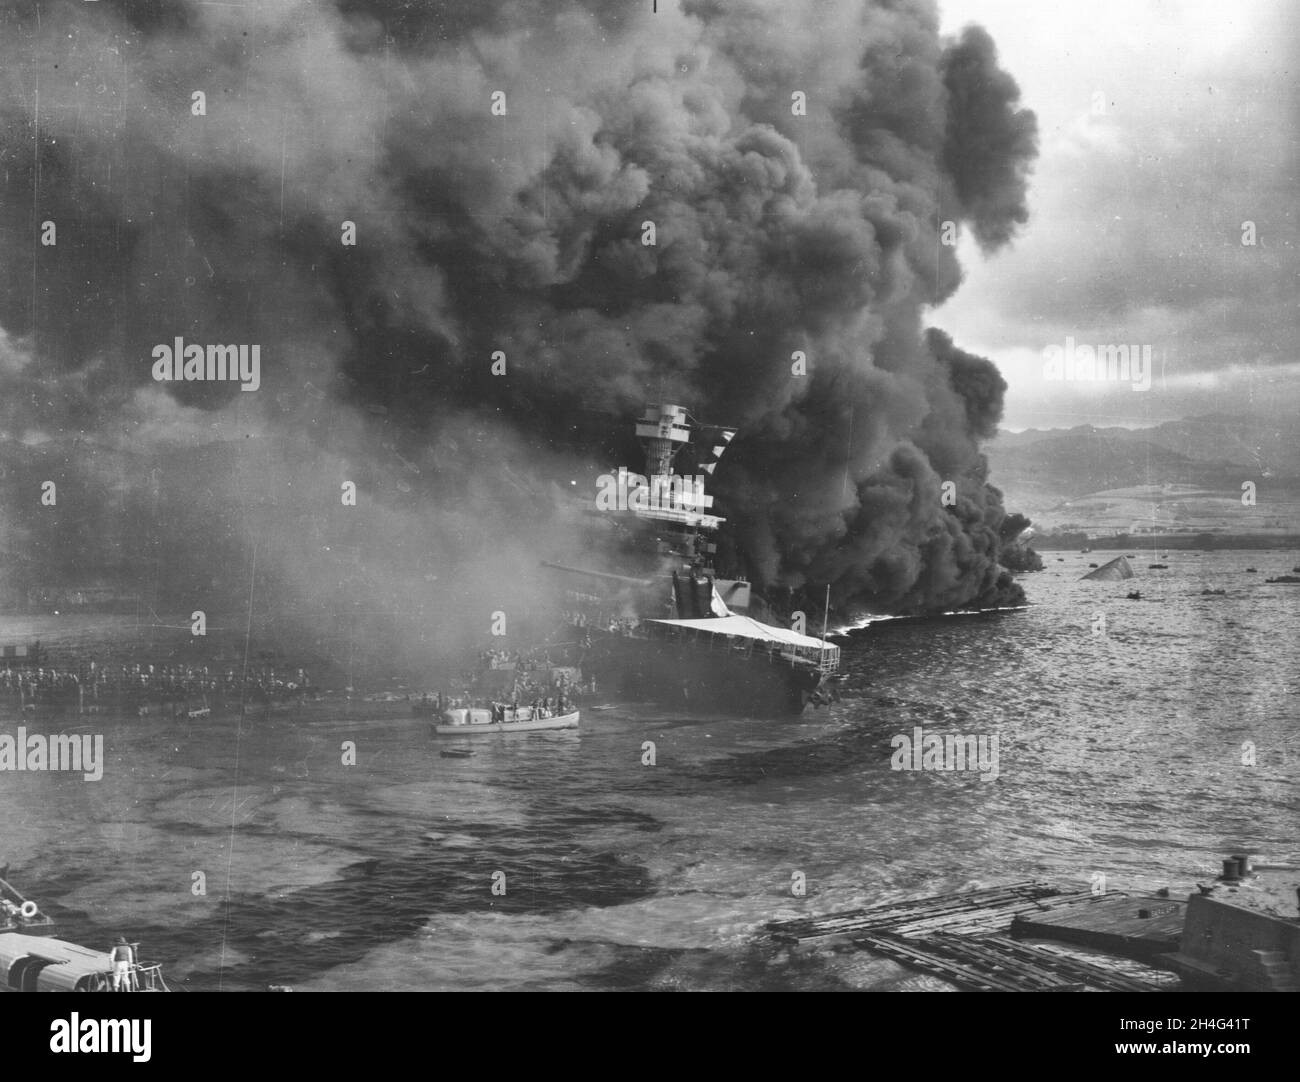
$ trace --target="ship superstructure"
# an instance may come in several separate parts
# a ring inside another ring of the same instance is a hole
[[[739,575],[719,576],[713,567],[718,548],[712,537],[725,519],[713,512],[714,498],[705,492],[705,478],[712,475],[736,431],[694,423],[685,407],[669,404],[648,407],[635,428],[645,453],[644,475],[623,469],[601,476],[593,513],[607,518],[619,532],[625,553],[624,574],[547,564],[565,575],[568,622],[576,636],[578,665],[606,694],[757,715],[791,714],[828,697],[841,658],[838,646],[794,630],[765,623],[748,613],[754,599],[750,583]],[[696,474],[675,473],[680,453],[692,449]]]

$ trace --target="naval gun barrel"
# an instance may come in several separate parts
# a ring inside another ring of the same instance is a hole
[[[655,584],[655,578],[638,578],[587,569],[575,568],[548,561],[541,561],[542,566],[572,574],[580,575],[637,586],[647,587]]]

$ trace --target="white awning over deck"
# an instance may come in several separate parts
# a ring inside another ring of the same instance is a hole
[[[677,626],[710,634],[733,636],[813,650],[838,651],[838,647],[830,642],[798,633],[792,630],[765,624],[750,617],[734,613],[724,617],[693,619],[657,619],[644,622],[653,624]]]

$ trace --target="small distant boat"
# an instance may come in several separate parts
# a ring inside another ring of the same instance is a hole
[[[1256,568],[1252,567],[1245,568],[1246,573],[1258,573]]]
[[[1226,595],[1226,590],[1221,588],[1217,589],[1207,589],[1202,589],[1201,596],[1221,596]]]
[[[1168,565],[1161,563],[1155,563],[1149,565],[1149,569],[1167,569]]]
[[[434,731],[439,735],[481,735],[489,733],[523,732],[575,728],[579,726],[579,711],[575,710],[561,715],[535,716],[532,707],[502,707],[495,711],[500,720],[494,719],[494,711],[483,708],[461,708],[445,710],[442,715],[443,723],[434,725]]]
[[[1141,600],[1143,595],[1138,591],[1133,591],[1126,594],[1126,599],[1131,600]]]
[[[474,752],[467,749],[448,748],[440,750],[440,756],[446,758],[466,758],[474,756]]]
[[[1266,579],[1266,583],[1293,584],[1300,584],[1300,576],[1296,575],[1282,575],[1280,576]]]
[[[0,974],[7,974],[7,978],[0,986],[0,991],[23,992],[108,992],[113,990],[113,964],[109,954],[56,939],[4,932],[0,937]],[[124,990],[132,992],[170,992],[161,975],[161,964],[132,962],[129,969]]]

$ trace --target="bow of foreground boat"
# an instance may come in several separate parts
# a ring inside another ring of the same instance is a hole
[[[131,962],[121,973],[115,973],[115,966],[109,954],[60,940],[9,932],[0,934],[0,972],[6,975],[0,991],[19,992],[106,992],[115,991],[138,992],[170,992],[161,974],[161,962]],[[131,944],[133,953],[139,944]]]

